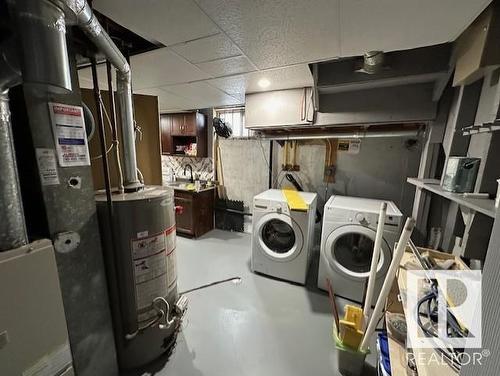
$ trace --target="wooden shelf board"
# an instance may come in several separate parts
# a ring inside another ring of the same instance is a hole
[[[471,198],[465,197],[461,194],[453,193],[443,190],[440,184],[440,181],[436,179],[429,179],[407,178],[407,183],[414,185],[418,188],[426,190],[452,201],[490,217],[495,219],[496,209],[494,204],[494,200],[490,199]]]

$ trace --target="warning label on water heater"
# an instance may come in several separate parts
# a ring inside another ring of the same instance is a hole
[[[154,235],[132,240],[131,245],[132,257],[134,265],[134,270],[136,301],[136,307],[138,315],[138,322],[144,322],[154,317],[156,312],[152,305],[153,300],[157,297],[166,297],[171,288],[175,285],[176,278],[175,255],[175,225],[165,231]]]

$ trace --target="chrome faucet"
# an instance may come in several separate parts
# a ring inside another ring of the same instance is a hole
[[[184,167],[184,176],[186,176],[186,170],[189,166],[190,174],[190,182],[192,183],[194,182],[193,175],[193,169],[191,165],[190,164],[186,164]]]

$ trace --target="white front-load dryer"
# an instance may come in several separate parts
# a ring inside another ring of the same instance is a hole
[[[309,208],[305,211],[290,210],[286,199],[282,191],[273,189],[264,192],[254,197],[252,224],[253,229],[251,267],[252,271],[296,283],[305,284],[311,255],[316,207],[316,193],[298,192]]]
[[[358,302],[362,303],[366,283],[369,275],[380,208],[381,200],[333,195],[325,205],[323,220],[318,277],[318,288],[327,290],[327,278],[330,280],[334,294]],[[377,277],[375,285],[373,305],[379,293],[392,258],[392,250],[400,234],[402,219],[402,214],[393,202],[386,200],[387,206],[381,253],[377,267]]]

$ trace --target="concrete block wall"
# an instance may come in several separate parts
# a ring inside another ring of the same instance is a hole
[[[359,154],[350,154],[346,152],[338,151],[337,156],[336,182],[327,184],[323,180],[324,163],[326,147],[322,145],[301,145],[297,153],[297,162],[300,166],[300,171],[292,173],[297,177],[298,182],[302,184],[304,189],[318,194],[318,205],[320,209],[332,194],[391,200],[395,202],[405,215],[411,215],[414,187],[406,183],[407,176],[417,176],[422,145],[422,140],[413,139],[418,143],[409,143],[407,138],[378,138],[376,139],[362,139]],[[277,162],[274,167],[276,187],[281,188],[291,185],[280,172],[282,163],[282,148],[278,147],[274,148],[278,154]]]

